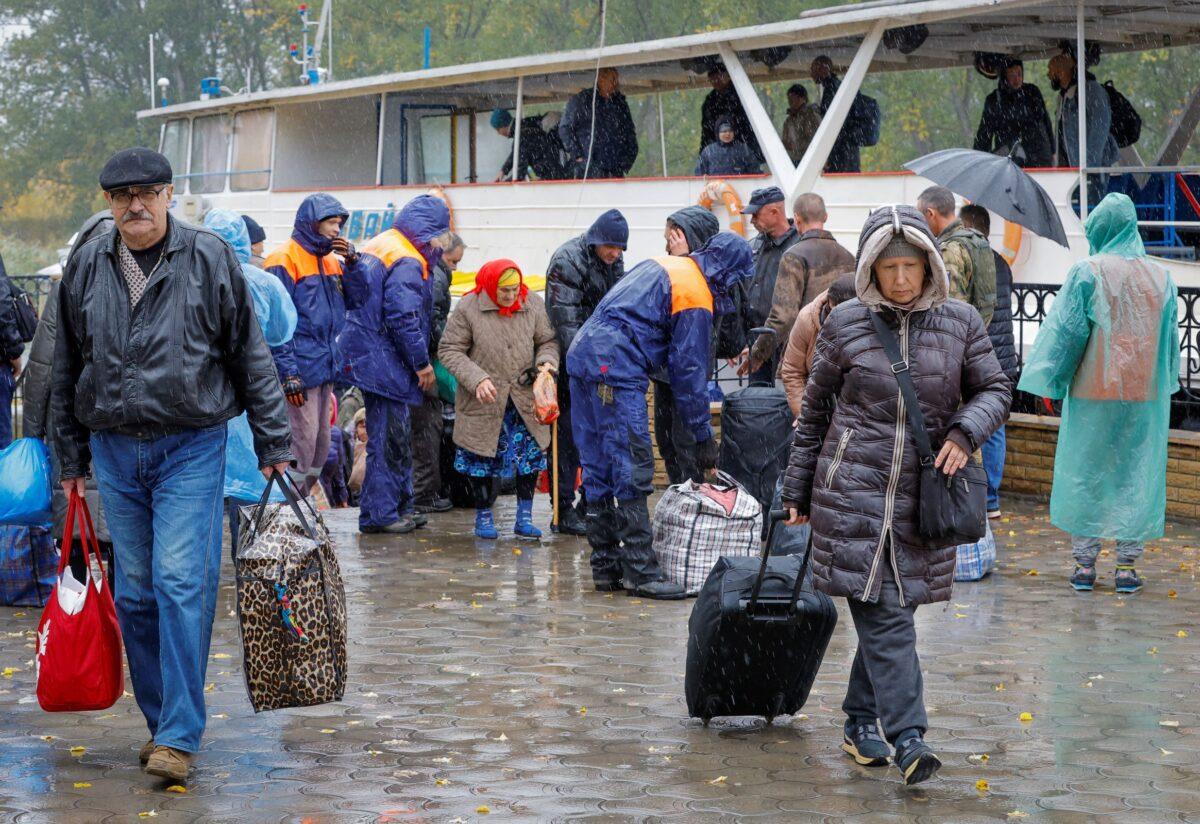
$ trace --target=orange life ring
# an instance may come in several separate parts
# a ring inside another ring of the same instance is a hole
[[[1019,253],[1023,237],[1023,227],[1019,224],[1012,221],[1006,221],[1005,230],[1000,254],[1010,266],[1014,263]]]
[[[427,194],[435,197],[443,201],[447,206],[449,213],[449,226],[451,231],[455,230],[454,214],[453,207],[448,196],[441,186],[433,186],[428,190]]]
[[[745,219],[743,213],[743,206],[737,193],[729,184],[721,180],[713,180],[707,182],[698,200],[698,205],[706,209],[711,209],[713,205],[718,199],[725,205],[730,217],[730,226],[732,230],[744,238],[746,234]]]

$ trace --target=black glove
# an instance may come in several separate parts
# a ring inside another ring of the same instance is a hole
[[[712,436],[708,439],[697,443],[695,449],[695,456],[698,466],[705,471],[714,469],[717,465],[718,449],[717,441]]]
[[[302,380],[297,376],[290,376],[282,381],[282,388],[288,402],[292,405],[298,407],[304,405],[305,401],[304,388]]]

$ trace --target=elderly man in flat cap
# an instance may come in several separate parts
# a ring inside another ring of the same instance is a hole
[[[174,219],[167,213],[173,194],[171,165],[163,155],[142,147],[120,151],[108,160],[98,178],[117,230],[90,237],[69,261],[58,295],[58,319],[52,398],[64,491],[82,495],[88,466],[94,467],[115,550],[116,604],[135,696],[152,736],[139,753],[147,773],[184,782],[205,726],[204,683],[219,579],[226,422],[246,409],[263,474],[288,469],[290,436],[282,391],[238,261],[230,247],[216,234]]]

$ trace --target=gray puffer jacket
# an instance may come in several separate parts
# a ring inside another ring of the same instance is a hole
[[[894,576],[905,604],[923,604],[950,599],[956,550],[924,540],[918,532],[919,459],[900,400],[899,385],[872,326],[869,313],[880,312],[895,331],[908,361],[935,452],[948,437],[973,452],[1006,420],[1011,398],[1010,384],[1000,368],[980,316],[968,303],[948,299],[948,277],[936,243],[920,214],[908,207],[887,207],[870,214],[860,239],[856,273],[857,299],[836,306],[821,329],[781,496],[786,504],[812,516],[814,586],[828,594],[876,601],[883,575]],[[887,302],[873,281],[872,264],[897,231],[929,254],[925,290],[906,311]],[[886,552],[889,533],[893,552]]]

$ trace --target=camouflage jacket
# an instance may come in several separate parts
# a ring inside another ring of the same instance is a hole
[[[994,256],[986,238],[976,230],[967,228],[958,220],[954,220],[937,237],[950,279],[950,297],[972,304],[982,317],[985,326],[989,323],[994,312],[996,299],[996,276]]]

